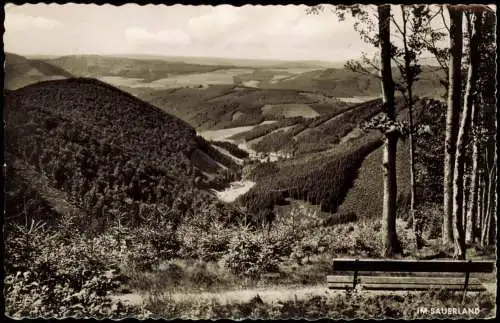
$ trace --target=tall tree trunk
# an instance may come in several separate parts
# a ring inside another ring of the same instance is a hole
[[[401,5],[402,17],[403,21],[402,26],[402,32],[404,51],[404,60],[406,75],[406,83],[408,95],[407,103],[409,115],[409,125],[410,167],[410,217],[412,221],[414,236],[415,234],[415,240],[416,248],[420,250],[423,245],[423,241],[421,233],[421,223],[419,218],[417,220],[415,206],[416,203],[415,198],[415,164],[414,160],[415,148],[413,134],[413,106],[414,108],[413,91],[414,76],[411,70],[410,62],[411,64],[410,50],[408,46],[407,31],[407,16],[405,13],[405,5]]]
[[[467,168],[467,160],[464,160],[464,168],[463,185],[462,183],[463,187],[462,193],[463,191],[462,198],[462,216],[463,230],[465,235],[467,231],[467,219],[466,217],[468,212],[467,211],[467,206],[468,208],[467,201],[468,203],[467,194],[469,182],[469,178]],[[467,149],[465,149],[464,155],[466,155]]]
[[[488,245],[491,241],[491,233],[495,228],[492,229],[493,223],[493,219],[497,215],[492,213],[496,211],[496,191],[493,184],[496,184],[496,163],[497,159],[495,153],[494,161],[488,175],[488,183],[485,189],[485,198],[486,198],[484,210],[484,220],[481,235],[481,245],[484,246]]]
[[[465,156],[466,145],[468,142],[472,112],[475,98],[475,87],[477,79],[477,74],[479,57],[478,52],[478,38],[481,28],[481,13],[474,13],[469,21],[472,25],[472,31],[469,44],[470,61],[467,76],[467,80],[464,104],[464,109],[462,113],[462,118],[457,139],[457,146],[455,158],[454,172],[453,200],[453,227],[454,249],[454,257],[458,259],[465,259],[465,235],[463,223],[464,184]]]
[[[444,172],[444,212],[442,236],[443,244],[448,245],[453,241],[453,189],[454,167],[457,133],[461,103],[461,67],[463,39],[462,26],[463,14],[461,10],[453,6],[449,5],[448,10],[450,18],[450,42],[449,83],[446,125],[445,149]]]
[[[469,200],[466,218],[466,243],[475,243],[476,234],[478,206],[479,175],[478,176],[479,169],[478,165],[479,155],[478,138],[474,136],[473,140],[472,155],[472,165],[471,174],[470,189]],[[478,125],[479,109],[479,104],[474,104],[473,107],[471,123],[471,128],[476,129]]]
[[[496,240],[497,234],[496,236],[497,222],[497,207],[496,188],[497,180],[496,176],[497,162],[496,154],[494,160],[492,172],[490,174],[490,183],[491,181],[490,188],[490,203],[489,207],[490,221],[488,236],[488,245],[492,245],[496,244]]]
[[[480,168],[479,171],[478,185],[477,208],[477,223],[475,236],[476,238],[474,242],[480,242],[481,238],[482,229],[484,220],[484,212],[483,214],[484,208],[484,192],[485,188],[484,175],[482,168]]]
[[[385,134],[384,148],[383,153],[383,184],[384,188],[383,207],[382,222],[383,244],[383,256],[388,257],[400,252],[396,231],[396,203],[397,193],[396,170],[396,156],[398,136],[396,132],[390,132]],[[394,93],[394,83],[392,77],[391,62],[390,23],[390,5],[378,5],[378,23],[380,43],[380,54],[382,86],[382,93],[384,110],[390,120],[395,120]]]

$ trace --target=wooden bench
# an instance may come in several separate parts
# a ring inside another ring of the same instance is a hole
[[[407,291],[414,290],[445,289],[459,291],[463,291],[465,296],[466,291],[484,291],[485,287],[475,278],[470,277],[470,273],[490,273],[494,271],[495,263],[486,261],[462,261],[444,260],[436,261],[367,259],[339,259],[333,261],[333,273],[344,273],[340,275],[331,275],[327,276],[328,289],[354,289],[358,286],[362,286],[364,290],[400,290]],[[463,273],[462,277],[449,276],[451,273]],[[379,273],[391,273],[391,275],[380,276]],[[360,273],[366,274],[361,277]],[[439,278],[435,275],[439,273]]]

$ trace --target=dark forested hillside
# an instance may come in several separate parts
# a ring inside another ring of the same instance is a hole
[[[197,167],[199,154],[209,156],[219,168],[236,170],[230,159],[220,154],[202,139],[196,136],[196,131],[183,121],[102,82],[92,79],[79,78],[38,83],[15,91],[10,91],[5,95],[6,135],[6,154],[9,166],[18,161],[49,179],[50,185],[68,195],[74,205],[100,218],[115,218],[119,216],[129,221],[135,222],[154,212],[161,213],[162,206],[165,210],[180,209],[183,213],[194,210],[189,204],[196,196],[192,194],[203,175]]]

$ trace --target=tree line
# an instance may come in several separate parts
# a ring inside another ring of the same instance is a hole
[[[421,248],[424,243],[419,225],[424,219],[416,217],[415,188],[415,155],[413,110],[415,101],[414,88],[422,71],[421,64],[424,54],[431,54],[438,64],[436,71],[441,75],[440,83],[446,91],[443,99],[447,99],[445,140],[442,144],[444,154],[442,242],[445,247],[453,246],[455,259],[465,259],[466,243],[478,242],[483,246],[493,244],[496,238],[496,159],[495,140],[496,128],[494,116],[496,111],[495,82],[494,60],[496,47],[494,30],[496,14],[490,7],[481,5],[381,5],[375,6],[353,5],[349,6],[339,5],[332,10],[343,21],[349,14],[354,20],[354,27],[363,40],[379,48],[378,55],[372,58],[363,53],[361,60],[348,61],[345,67],[363,74],[371,74],[380,78],[385,116],[366,125],[384,132],[384,149],[382,165],[384,170],[384,190],[382,222],[385,257],[399,253],[396,228],[396,157],[397,142],[401,136],[408,136],[410,143],[411,193],[410,212],[417,248]],[[400,123],[395,120],[395,91],[401,93],[409,110],[408,122]],[[310,8],[309,13],[323,13],[327,8],[321,5]],[[402,76],[395,82],[393,75],[394,65]],[[449,47],[439,45],[449,38]],[[433,27],[438,19],[443,28]]]

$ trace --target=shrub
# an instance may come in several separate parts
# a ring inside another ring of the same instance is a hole
[[[213,232],[213,231],[208,234],[201,236],[199,240],[199,258],[204,261],[217,261],[225,254],[228,249],[230,240],[230,236],[224,232]]]
[[[73,235],[69,241],[56,232],[49,231],[40,226],[34,225],[28,228],[13,225],[9,229],[9,235],[13,235],[6,241],[6,265],[5,288],[6,314],[16,317],[41,317],[90,316],[99,317],[127,315],[131,310],[119,302],[112,301],[109,297],[109,293],[126,281],[126,277],[120,273],[119,261],[109,249],[107,245],[96,239],[89,239],[77,234]]]
[[[355,239],[355,244],[354,249],[361,254],[366,255],[370,257],[380,257],[382,253],[382,241],[379,230],[376,230],[377,227],[372,224],[368,222],[369,223],[359,223],[356,227],[354,231]]]
[[[279,258],[274,252],[274,250],[267,245],[263,245],[256,236],[246,233],[240,233],[232,238],[230,243],[228,252],[224,257],[224,264],[233,274],[244,277],[257,277],[261,274],[268,271],[274,271],[278,270]]]

